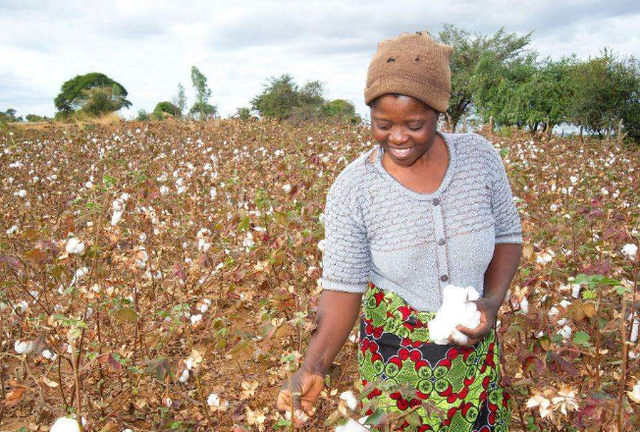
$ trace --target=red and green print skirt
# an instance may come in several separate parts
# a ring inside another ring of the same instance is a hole
[[[509,430],[511,411],[509,400],[510,396],[501,384],[500,350],[494,327],[488,335],[473,347],[429,343],[428,323],[436,313],[419,311],[409,306],[403,298],[394,293],[380,289],[370,282],[363,299],[363,312],[360,323],[360,337],[358,355],[361,397],[360,408],[362,415],[372,415],[378,417],[395,418],[393,430],[418,432],[429,431],[454,432],[504,432]],[[390,430],[387,425],[373,430]]]

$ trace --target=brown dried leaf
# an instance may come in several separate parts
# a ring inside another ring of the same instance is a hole
[[[17,404],[22,400],[27,389],[25,386],[15,386],[10,392],[6,394],[5,401],[5,406],[8,407],[13,406]]]

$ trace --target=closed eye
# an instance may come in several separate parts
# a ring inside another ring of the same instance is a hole
[[[417,127],[409,127],[410,130],[414,131],[418,131],[418,130],[422,129],[422,125],[421,125]],[[378,128],[381,130],[387,130],[391,127],[389,126],[382,126],[378,125]]]

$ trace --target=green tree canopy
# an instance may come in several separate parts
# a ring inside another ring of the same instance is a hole
[[[170,102],[164,101],[157,104],[153,111],[154,115],[159,116],[157,117],[162,117],[164,113],[168,114],[174,117],[180,117],[182,114],[179,108]]]
[[[83,75],[78,75],[72,79],[67,81],[62,85],[61,90],[54,100],[54,104],[60,113],[69,114],[84,108],[87,103],[90,106],[84,111],[91,112],[97,112],[100,114],[111,111],[116,111],[124,107],[130,107],[131,103],[126,98],[128,94],[127,90],[120,84],[102,73],[93,72]],[[97,88],[103,90],[91,90]]]
[[[192,107],[189,112],[192,117],[196,117],[201,120],[209,118],[215,118],[218,116],[217,107],[214,105],[203,103],[196,102]]]
[[[473,35],[450,24],[444,24],[444,28],[439,34],[438,38],[440,42],[453,46],[454,50],[451,56],[450,61],[452,76],[452,94],[446,114],[449,126],[453,131],[463,115],[469,112],[472,105],[479,72],[478,67],[483,57],[487,62],[487,57],[491,57],[493,62],[500,64],[521,56],[524,48],[529,44],[532,32],[522,36],[512,33],[505,33],[504,28],[499,29],[493,36],[484,35],[477,33]]]
[[[478,64],[473,102],[476,111],[486,124],[491,116],[499,126],[516,126],[520,128],[528,127],[533,134],[541,126],[549,132],[553,126],[567,121],[572,92],[570,81],[570,70],[577,61],[575,56],[555,61],[548,58],[538,62],[536,53],[533,52],[508,62],[500,62],[491,54],[483,56]]]
[[[572,71],[571,78],[574,92],[570,107],[571,119],[574,123],[583,127],[588,131],[596,133],[601,136],[605,133],[610,133],[616,129],[621,121],[625,132],[631,137],[637,140],[640,136],[640,67],[637,60],[633,57],[619,59],[612,51],[605,48],[600,56],[588,60],[576,65]]]
[[[329,106],[324,97],[324,84],[316,80],[307,82],[301,87],[297,85],[290,74],[286,73],[276,77],[269,77],[262,93],[254,97],[251,101],[252,108],[261,116],[281,120],[287,119],[296,121],[317,120],[325,119],[329,116],[341,114],[341,109],[349,111],[348,101],[336,102]]]
[[[361,122],[361,118],[356,114],[355,105],[349,101],[342,99],[334,99],[323,104],[321,109],[325,116],[337,119],[341,121],[346,121],[355,124]]]
[[[196,66],[192,66],[191,73],[192,84],[196,93],[196,100],[189,112],[192,116],[198,115],[198,119],[202,120],[211,117],[217,117],[217,107],[208,102],[212,92],[208,86],[206,76],[200,72]]]
[[[17,111],[13,108],[9,108],[4,112],[0,112],[0,122],[6,123],[13,122],[18,122],[23,120],[21,116],[16,116]]]

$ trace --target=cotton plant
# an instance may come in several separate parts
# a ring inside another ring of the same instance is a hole
[[[623,255],[624,255],[631,259],[634,259],[636,255],[638,250],[638,246],[634,244],[629,243],[624,246],[622,250]]]
[[[111,221],[111,225],[113,226],[117,225],[124,212],[125,204],[128,199],[131,196],[127,193],[123,193],[120,198],[116,199],[112,204],[113,213]]]
[[[428,325],[430,337],[433,342],[440,345],[445,345],[450,343],[450,336],[455,342],[465,345],[468,341],[468,337],[455,328],[460,325],[470,328],[476,328],[480,323],[481,313],[477,309],[475,302],[479,298],[479,294],[476,289],[471,286],[465,288],[449,284],[444,288],[442,304],[435,317],[429,321]]]
[[[28,354],[32,352],[34,347],[34,343],[31,341],[16,341],[14,344],[14,348],[17,354]]]
[[[215,393],[211,393],[207,398],[207,404],[212,411],[225,411],[229,408],[229,403],[227,400],[221,399],[219,395]]]
[[[66,252],[70,255],[73,254],[81,254],[84,250],[86,245],[82,242],[76,237],[72,236],[72,237],[68,238],[65,247]]]
[[[75,418],[65,417],[59,417],[55,422],[51,428],[49,432],[79,432],[83,430],[86,425],[86,421],[83,417],[81,418],[82,428],[78,422]]]

